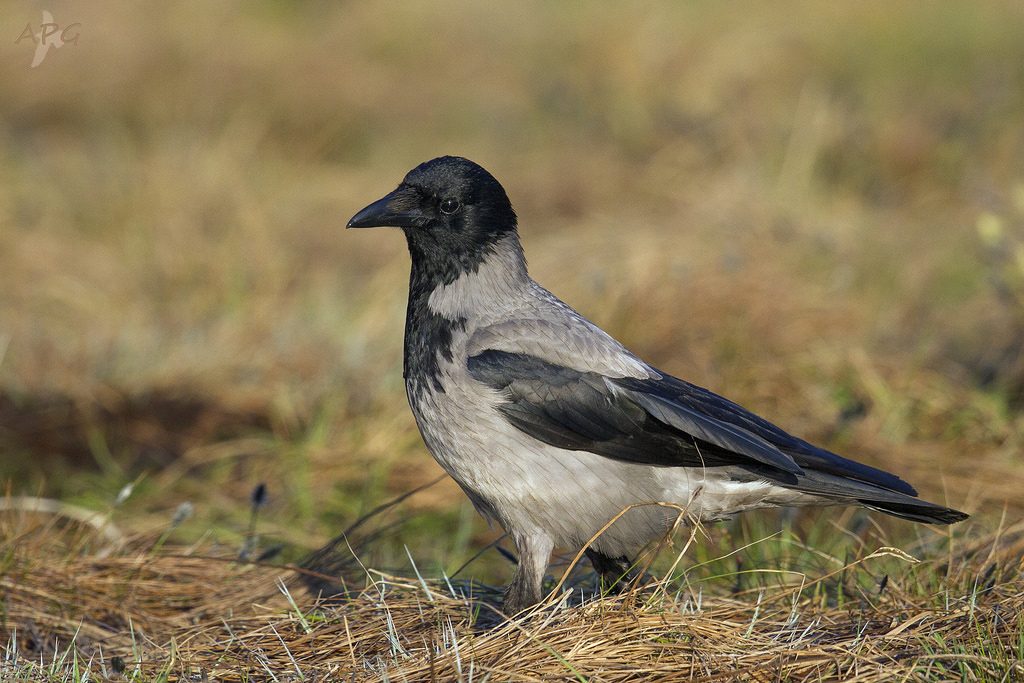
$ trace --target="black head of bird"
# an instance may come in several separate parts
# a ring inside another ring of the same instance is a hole
[[[415,257],[445,260],[452,258],[465,262],[477,259],[503,236],[516,231],[517,218],[505,190],[489,172],[473,162],[457,156],[444,156],[421,164],[409,172],[395,190],[357,213],[347,224],[347,228],[398,227],[404,231]]]

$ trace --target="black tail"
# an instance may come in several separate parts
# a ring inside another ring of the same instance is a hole
[[[911,499],[907,502],[877,501],[866,499],[860,499],[859,502],[866,507],[880,511],[897,517],[927,524],[953,524],[967,519],[969,515],[957,510],[924,501]]]
[[[928,524],[952,524],[968,518],[967,514],[950,508],[919,499],[911,495],[872,483],[820,471],[805,470],[804,474],[795,476],[796,481],[782,483],[786,487],[839,502],[856,503],[901,518]]]

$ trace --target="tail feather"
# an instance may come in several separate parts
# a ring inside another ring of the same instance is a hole
[[[957,510],[924,501],[912,500],[913,502],[902,503],[887,501],[875,501],[862,499],[858,501],[866,507],[886,513],[893,516],[927,524],[953,524],[967,519],[969,515]]]
[[[923,500],[910,495],[861,481],[819,471],[805,470],[805,474],[796,476],[796,483],[785,483],[786,487],[829,499],[858,503],[864,506],[896,517],[929,524],[952,524],[966,519],[969,515],[957,510]]]

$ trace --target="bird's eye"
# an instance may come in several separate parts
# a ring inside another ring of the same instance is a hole
[[[443,214],[450,215],[454,214],[460,210],[461,204],[457,199],[451,198],[446,198],[441,201],[439,209]]]

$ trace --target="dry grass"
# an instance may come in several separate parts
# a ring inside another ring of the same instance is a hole
[[[87,550],[96,540],[87,533],[21,514],[6,524],[2,538],[5,650],[0,670],[6,677],[48,681],[85,680],[87,675],[108,680],[430,680],[615,681],[670,680],[1016,680],[1024,674],[1024,524],[949,540],[943,553],[930,542],[931,559],[920,562],[901,550],[882,546],[855,559],[835,562],[832,570],[816,576],[767,569],[748,572],[749,588],[739,585],[742,572],[703,577],[697,564],[617,596],[579,601],[589,583],[558,589],[544,606],[510,621],[493,618],[494,591],[462,582],[402,578],[371,570],[349,584],[350,597],[318,600],[301,587],[301,568],[237,562],[237,557],[211,545],[154,548],[155,538],[136,538],[111,557],[97,558]],[[673,561],[687,562],[692,534]]]
[[[439,679],[450,675],[455,656],[510,673],[515,664],[495,656],[512,648],[538,668],[566,658],[585,679],[630,675],[599,663],[606,641],[621,665],[728,676],[733,666],[773,665],[782,678],[877,677],[895,670],[914,678],[990,680],[1019,676],[1019,549],[1015,524],[1024,509],[1024,126],[1024,25],[1017,0],[976,3],[716,3],[626,2],[576,6],[538,1],[506,7],[459,0],[418,5],[258,1],[53,4],[56,21],[81,23],[80,38],[29,70],[32,48],[12,42],[40,10],[15,1],[0,9],[0,210],[0,476],[11,495],[52,497],[110,518],[135,542],[97,559],[97,549],[57,544],[54,531],[4,527],[4,632],[36,633],[47,658],[54,634],[92,656],[96,642],[134,663],[132,647],[145,649],[146,677],[222,659],[268,678],[255,654],[309,677],[321,666],[273,581],[292,572],[200,559],[200,555],[235,557],[251,533],[249,494],[262,481],[271,493],[254,526],[276,561],[297,562],[380,502],[436,478],[405,404],[399,361],[408,257],[395,233],[341,230],[351,213],[392,187],[410,166],[441,153],[462,153],[484,164],[504,182],[518,210],[533,275],[657,366],[721,392],[807,438],[905,477],[930,497],[976,515],[954,538],[850,511],[743,517],[691,545],[675,576],[668,550],[653,570],[678,587],[682,571],[704,588],[700,612],[681,613],[692,592],[550,612],[486,633],[469,631],[467,609],[441,586],[429,605],[420,584],[370,573],[385,595],[395,628],[388,627],[376,586],[339,611],[292,592],[317,634],[353,634],[317,646],[325,661],[412,679],[434,667]],[[390,576],[448,576],[499,535],[479,521],[455,484],[446,479],[376,519],[357,551],[365,566]],[[496,585],[508,578],[508,561],[490,550],[460,575]],[[886,545],[923,560],[912,567],[882,556],[847,570],[851,603],[832,573]],[[788,655],[795,576],[807,577],[796,610],[801,635]],[[172,528],[166,523],[185,502],[193,514]],[[392,653],[387,634],[396,632],[407,655]],[[874,598],[869,587],[887,573],[890,585]],[[19,646],[23,672],[38,653]]]

